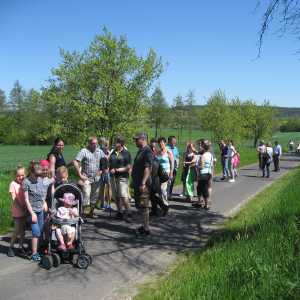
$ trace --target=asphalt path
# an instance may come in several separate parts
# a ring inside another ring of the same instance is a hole
[[[83,235],[88,253],[93,256],[93,264],[86,270],[79,270],[71,264],[65,264],[47,271],[41,268],[35,263],[20,257],[8,258],[6,254],[10,239],[6,236],[0,237],[0,300],[19,300],[23,299],[40,300],[113,299],[131,299],[130,295],[134,294],[138,285],[151,279],[165,271],[178,259],[178,252],[196,250],[203,246],[214,228],[227,217],[235,213],[250,199],[288,171],[300,165],[300,158],[286,154],[281,161],[281,171],[277,173],[271,172],[271,178],[261,178],[261,174],[256,164],[242,168],[239,172],[239,177],[235,183],[220,181],[218,177],[214,178],[212,202],[212,208],[208,211],[193,207],[179,196],[170,202],[170,210],[168,216],[151,218],[151,236],[144,238],[136,238],[134,231],[138,222],[138,213],[134,213],[133,222],[129,224],[124,221],[115,220],[108,212],[97,211],[97,218],[88,220],[83,226]],[[178,186],[175,190],[179,195],[181,190]]]

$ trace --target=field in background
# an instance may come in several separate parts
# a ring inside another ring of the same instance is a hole
[[[13,178],[12,169],[13,171],[18,164],[23,164],[26,168],[31,160],[38,161],[45,158],[50,150],[51,146],[30,146],[18,145],[14,146],[4,145],[0,145],[0,191],[1,195],[0,200],[0,232],[4,232],[9,228],[11,223],[10,208],[11,203],[8,193],[8,187],[9,183]],[[193,130],[191,133],[184,129],[181,136],[180,136],[178,145],[181,155],[185,150],[186,142],[191,140],[195,141],[201,138],[210,138],[210,133],[198,130]],[[255,162],[257,157],[254,149],[250,147],[252,141],[245,141],[238,149],[241,155],[241,166]],[[287,144],[289,140],[300,141],[300,133],[275,133],[273,140],[278,139],[281,144],[287,149]],[[75,156],[79,149],[71,145],[65,145],[64,155],[67,162],[71,161]],[[219,156],[219,149],[217,145],[213,145],[213,150],[218,160],[217,159],[216,173],[221,173],[221,168]],[[178,132],[177,130],[169,129],[162,129],[159,133],[160,136],[165,136],[166,138],[170,135],[174,135],[177,136]],[[130,139],[127,144],[133,158],[136,152],[136,147]],[[181,184],[181,173],[182,167],[180,167],[176,180],[176,184]],[[149,137],[154,136],[154,132],[153,130],[149,133]]]

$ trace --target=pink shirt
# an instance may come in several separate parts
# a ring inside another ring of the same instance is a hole
[[[12,215],[14,218],[18,218],[26,216],[27,210],[25,201],[25,197],[23,189],[21,184],[17,183],[16,181],[12,181],[9,188],[9,192],[14,200],[13,202],[12,209]]]

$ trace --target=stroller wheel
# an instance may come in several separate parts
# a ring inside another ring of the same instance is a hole
[[[84,254],[80,254],[82,255],[79,255],[77,262],[77,267],[81,269],[87,269],[90,263],[90,260],[88,256]]]
[[[93,261],[92,256],[86,253],[85,255],[88,257],[89,261],[89,265],[91,265]]]
[[[54,253],[52,255],[53,264],[53,268],[54,266],[55,268],[59,266],[61,263],[61,259],[59,255],[60,254]]]
[[[41,266],[47,270],[51,269],[51,268],[53,265],[53,260],[52,256],[47,255],[43,256],[43,257],[41,261]]]

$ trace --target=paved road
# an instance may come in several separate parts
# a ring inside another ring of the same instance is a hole
[[[203,245],[213,226],[236,211],[246,201],[289,170],[300,164],[299,157],[286,156],[282,162],[281,173],[272,173],[272,179],[261,179],[256,165],[248,166],[242,169],[236,183],[220,182],[215,178],[212,209],[208,212],[194,208],[178,197],[177,201],[172,201],[169,215],[165,218],[158,218],[152,219],[152,236],[145,239],[138,239],[132,234],[134,225],[114,220],[106,212],[99,212],[98,218],[88,221],[84,226],[84,231],[83,235],[86,242],[88,251],[93,257],[94,263],[86,270],[79,270],[70,265],[62,265],[58,268],[47,271],[42,269],[35,264],[21,258],[9,258],[5,255],[9,239],[5,237],[0,238],[0,300],[18,300],[23,299],[42,300],[111,299],[130,299],[127,295],[134,293],[136,285],[166,270],[169,265],[177,259],[176,254],[180,251],[197,249]]]

